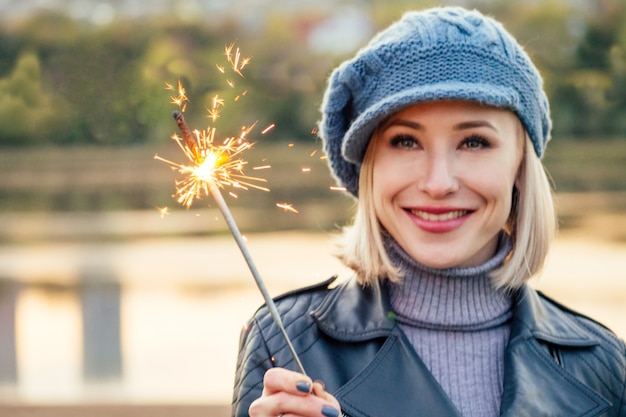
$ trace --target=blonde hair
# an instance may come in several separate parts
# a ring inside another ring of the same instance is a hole
[[[550,246],[556,232],[556,220],[551,189],[544,167],[534,152],[530,139],[526,133],[523,145],[523,155],[514,189],[511,212],[503,230],[511,236],[513,247],[503,265],[492,273],[495,287],[511,290],[521,287],[527,280],[540,272],[544,264]],[[387,279],[395,283],[402,279],[401,270],[393,264],[386,252],[383,241],[383,229],[376,216],[374,208],[373,183],[373,145],[367,149],[362,165],[359,180],[359,197],[356,214],[351,225],[344,228],[337,241],[339,247],[338,256],[344,264],[355,271],[359,282],[365,285],[373,284],[376,280]]]

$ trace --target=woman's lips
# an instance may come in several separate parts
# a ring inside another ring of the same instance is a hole
[[[452,231],[460,227],[469,217],[473,212],[473,210],[452,208],[448,209],[444,208],[417,209],[413,208],[407,210],[414,222],[420,229],[433,233],[443,233]]]

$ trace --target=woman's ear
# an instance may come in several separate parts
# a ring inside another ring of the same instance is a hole
[[[505,231],[509,233],[512,236],[514,236],[516,232],[516,228],[519,209],[520,191],[517,185],[514,185],[513,190],[512,188],[511,205],[510,211],[505,227]]]
[[[525,164],[525,160],[524,157],[522,161],[521,161],[517,171],[513,189],[514,194],[517,190],[518,193],[521,188],[522,176],[523,170],[524,172],[523,165]]]

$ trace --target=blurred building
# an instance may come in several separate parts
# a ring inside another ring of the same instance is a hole
[[[105,1],[93,0],[22,0],[18,2],[11,0],[0,0],[0,8],[3,19],[22,16],[37,10],[62,10],[79,19],[89,19],[97,21],[106,17],[127,16],[134,17],[156,15],[167,13],[176,13],[180,15],[218,17],[224,14],[235,14],[243,17],[251,15],[261,16],[269,10],[279,10],[283,12],[298,11],[309,8],[328,10],[341,4],[366,4],[368,0],[300,0],[296,2],[288,0],[235,0],[213,0],[209,1],[193,0],[153,0],[146,2],[135,0],[109,0]]]

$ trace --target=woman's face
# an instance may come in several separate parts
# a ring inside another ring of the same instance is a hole
[[[512,112],[465,101],[441,101],[417,104],[398,112],[380,125],[373,138],[373,196],[376,215],[382,225],[409,255],[424,265],[435,268],[461,267],[479,265],[492,257],[496,250],[498,237],[511,211],[512,193],[522,155],[523,129],[519,120]]]

